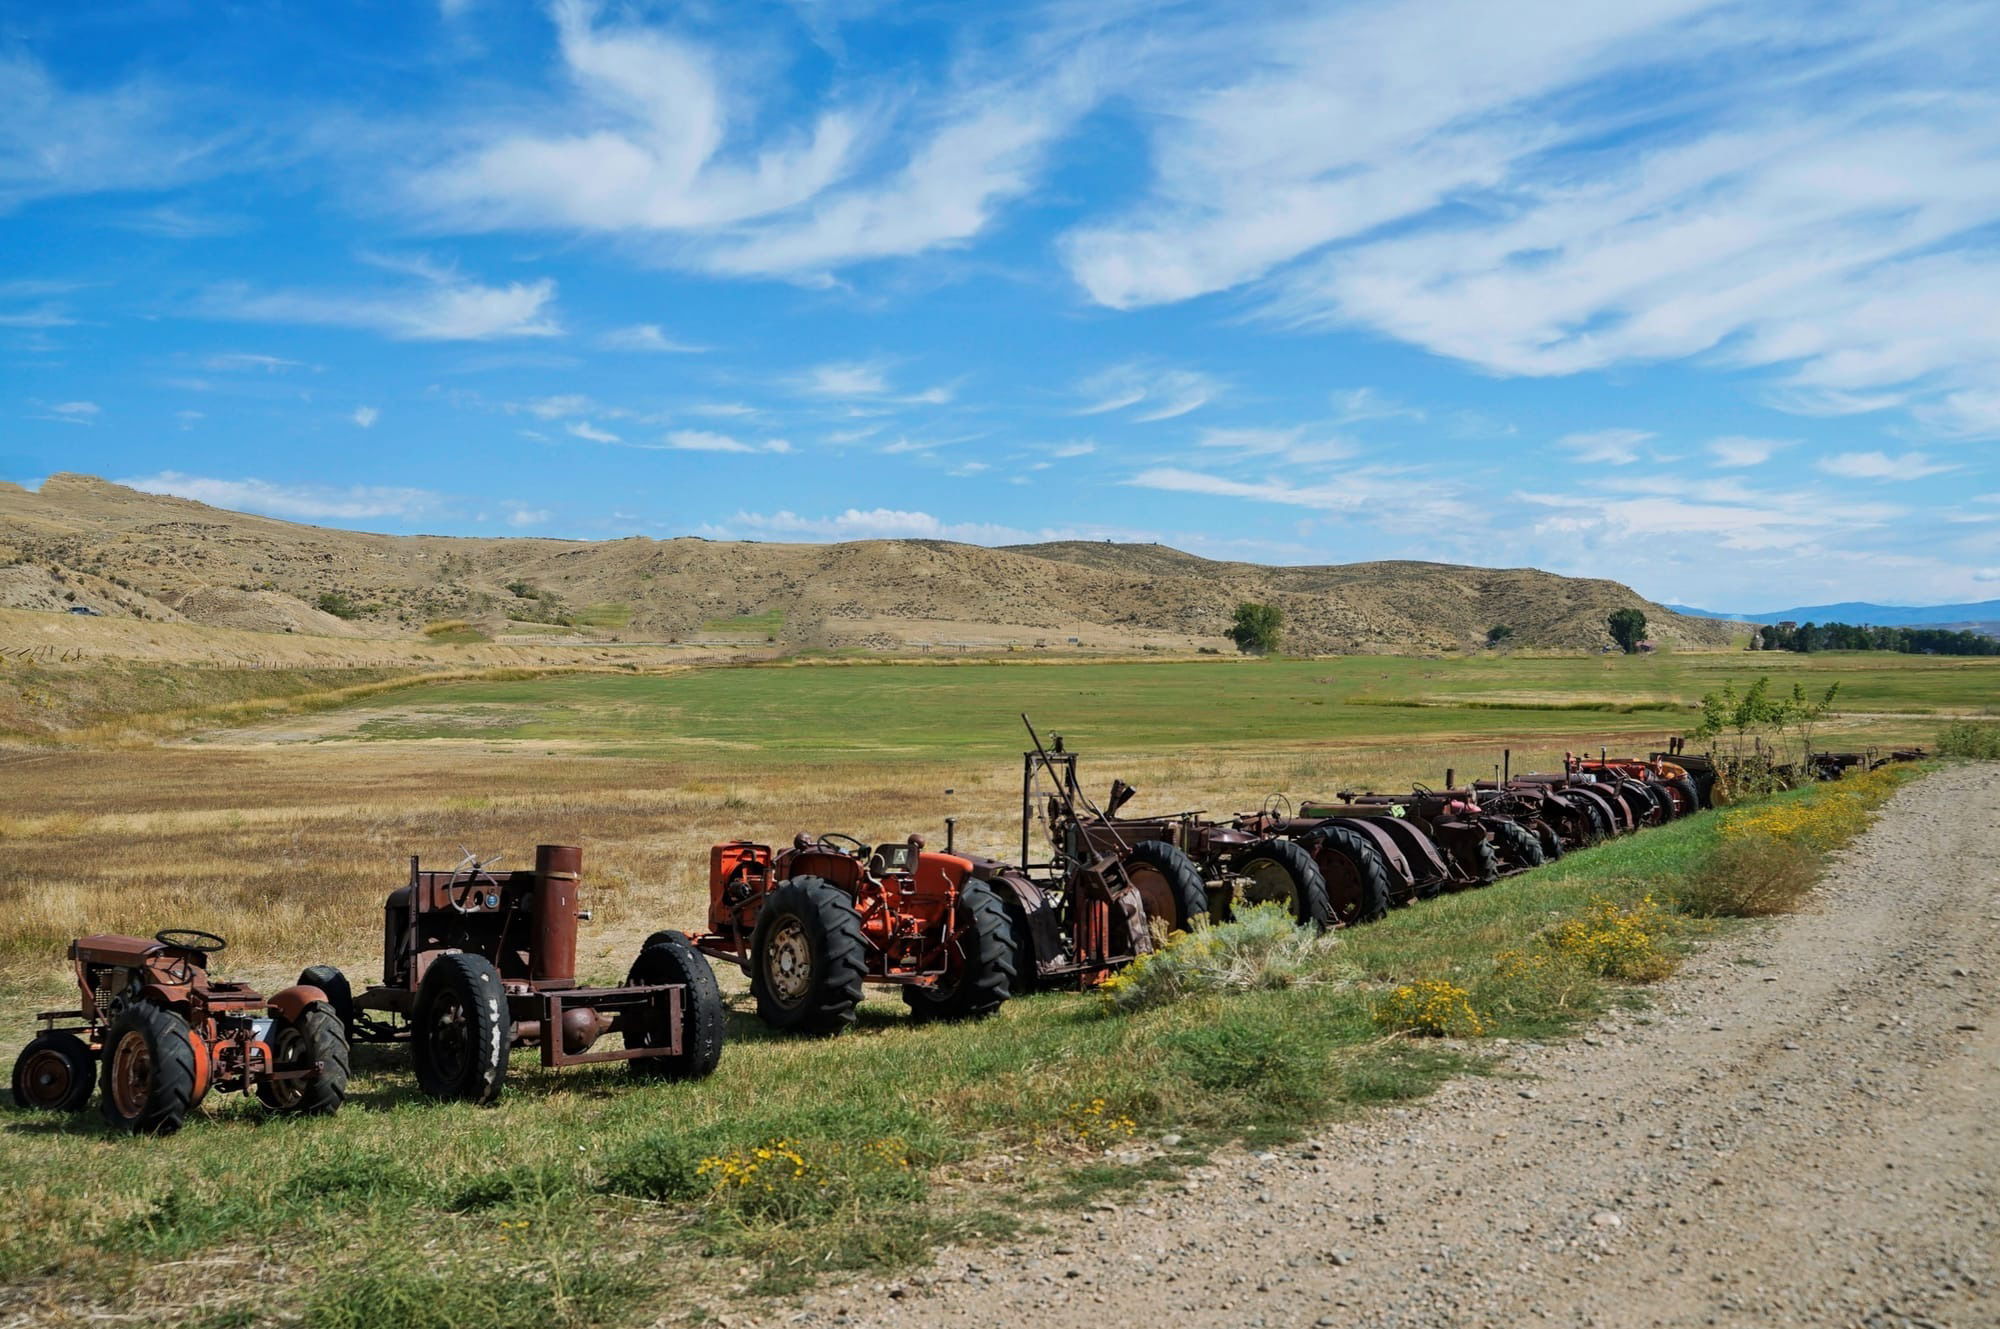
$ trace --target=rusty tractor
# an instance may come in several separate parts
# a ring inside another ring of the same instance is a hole
[[[171,1134],[212,1090],[253,1095],[270,1108],[287,1114],[324,1115],[337,1111],[345,1098],[349,1072],[348,1038],[326,992],[303,983],[265,998],[245,984],[214,980],[208,972],[210,957],[227,947],[223,937],[196,929],[165,929],[148,938],[98,934],[77,939],[68,948],[81,998],[78,1009],[39,1013],[44,1029],[27,1044],[13,1068],[14,1101],[23,1108],[80,1112],[88,1104],[96,1080],[102,1115],[113,1128],[128,1133]]]
[[[1693,813],[1701,807],[1700,791],[1688,769],[1677,761],[1657,756],[1646,758],[1611,758],[1601,752],[1598,758],[1570,756],[1565,762],[1574,773],[1591,775],[1625,789],[1627,780],[1641,786],[1656,815],[1645,821],[1648,825],[1661,824]]]
[[[873,846],[848,835],[828,832],[813,836],[800,833],[786,850],[739,839],[716,844],[711,851],[708,929],[694,943],[704,954],[738,964],[748,977],[759,1015],[772,1028],[811,1035],[835,1035],[853,1024],[865,984],[897,986],[914,1019],[965,1020],[991,1016],[1012,993],[1016,964],[1012,924],[993,887],[976,876],[971,859],[927,850],[921,835]]]
[[[340,970],[316,965],[300,977],[326,989],[358,1042],[407,1042],[419,1087],[432,1097],[486,1104],[499,1098],[515,1047],[537,1046],[545,1068],[625,1060],[637,1077],[695,1079],[713,1071],[721,1055],[725,1012],[714,975],[682,933],[662,930],[646,938],[621,987],[580,987],[576,975],[577,923],[590,917],[577,905],[583,851],[575,846],[539,845],[532,869],[497,872],[470,853],[451,870],[428,870],[412,855],[408,882],[386,897],[383,981],[356,996]],[[598,1040],[616,1034],[623,1046],[596,1050]]]
[[[1197,810],[1139,818],[1118,815],[1139,791],[1122,780],[1115,780],[1101,809],[1087,798],[1078,781],[1077,757],[1056,734],[1052,750],[1024,753],[1029,771],[1041,770],[1054,789],[1038,807],[1024,780],[1023,855],[1027,855],[1029,821],[1040,813],[1047,838],[1058,854],[1076,862],[1094,856],[1116,857],[1143,899],[1148,917],[1164,921],[1171,930],[1188,930],[1205,917],[1227,918],[1236,904],[1281,903],[1301,926],[1325,928],[1337,925],[1323,871],[1304,847],[1288,839],[1243,828],[1240,818],[1220,822]]]

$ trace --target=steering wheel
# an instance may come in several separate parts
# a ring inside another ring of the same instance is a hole
[[[504,855],[498,854],[481,861],[473,851],[462,849],[463,857],[445,886],[446,904],[459,915],[475,912],[483,902],[487,885],[498,889],[500,883],[486,870]]]
[[[180,949],[189,949],[211,954],[225,950],[228,942],[220,936],[200,929],[164,929],[154,933],[154,939],[164,945]]]
[[[1295,815],[1295,804],[1289,796],[1282,793],[1275,793],[1267,797],[1261,810],[1269,815],[1282,817],[1289,819]]]
[[[867,846],[856,838],[846,834],[826,832],[818,835],[816,842],[823,846],[828,845],[835,841],[842,841],[853,847],[853,852],[859,855],[865,855],[867,851]]]

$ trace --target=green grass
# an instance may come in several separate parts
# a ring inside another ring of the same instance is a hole
[[[801,763],[873,755],[915,760],[989,758],[1020,748],[1020,711],[1086,749],[1147,752],[1191,747],[1242,752],[1269,745],[1369,739],[1392,731],[1400,743],[1518,734],[1529,720],[1539,734],[1657,733],[1691,724],[1699,695],[1731,680],[1743,687],[1767,669],[1782,686],[1796,678],[1812,690],[1838,679],[1843,710],[1907,714],[1974,709],[2000,693],[2000,660],[1899,657],[1859,654],[1766,659],[1737,655],[1437,660],[1361,657],[1308,661],[1052,665],[829,665],[705,670],[665,676],[571,676],[506,683],[458,683],[411,689],[358,730],[362,738],[564,739],[610,755],[656,755],[709,749],[730,759],[776,750]],[[1883,722],[1882,732],[1928,734],[1935,721]]]
[[[570,616],[576,625],[599,628],[624,628],[630,624],[633,612],[631,605],[625,602],[607,602],[594,602],[577,610]]]
[[[710,633],[769,637],[774,636],[783,628],[784,616],[782,609],[773,609],[757,614],[711,619],[702,624],[702,631]]]
[[[1508,983],[1493,976],[1496,954],[1533,945],[1550,920],[1599,898],[1634,899],[1686,873],[1714,843],[1712,815],[1570,856],[1547,870],[1414,907],[1338,939],[1322,977],[1121,1014],[1096,994],[1050,994],[1012,1001],[992,1020],[972,1027],[914,1026],[894,999],[870,999],[854,1034],[827,1043],[774,1038],[739,1010],[719,1073],[698,1084],[641,1083],[617,1067],[543,1073],[523,1054],[502,1104],[491,1110],[429,1104],[415,1095],[401,1048],[361,1048],[354,1097],[335,1119],[279,1121],[240,1101],[210,1101],[210,1115],[169,1140],[113,1140],[93,1120],[12,1114],[0,1132],[0,1280],[65,1287],[106,1303],[202,1304],[212,1323],[262,1323],[301,1304],[312,1325],[627,1325],[689,1314],[688,1288],[784,1291],[831,1271],[895,1268],[923,1258],[940,1242],[1000,1234],[1040,1205],[1061,1206],[1165,1177],[1227,1140],[1271,1145],[1370,1105],[1418,1098],[1447,1077],[1483,1067],[1479,1044],[1383,1038],[1372,1012],[1389,984],[1441,977],[1470,988],[1498,1036],[1549,1038],[1621,996],[1614,984],[1574,973],[1560,983]],[[805,1183],[794,1189],[717,1191],[702,1162],[782,1142],[799,1156]],[[283,1297],[262,1280],[282,1268]],[[942,1176],[983,1180],[941,1188]]]

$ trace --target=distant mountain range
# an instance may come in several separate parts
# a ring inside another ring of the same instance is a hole
[[[1752,623],[1803,622],[1823,623],[1837,622],[1857,625],[1967,627],[2000,621],[2000,599],[1978,602],[1924,606],[1894,606],[1863,602],[1845,602],[1790,608],[1758,613],[1730,613],[1661,602],[1665,607],[1683,615]]]

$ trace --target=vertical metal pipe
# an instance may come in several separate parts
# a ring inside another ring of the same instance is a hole
[[[575,982],[578,897],[582,850],[577,846],[537,845],[534,874],[534,911],[530,965],[530,979],[543,982]]]

